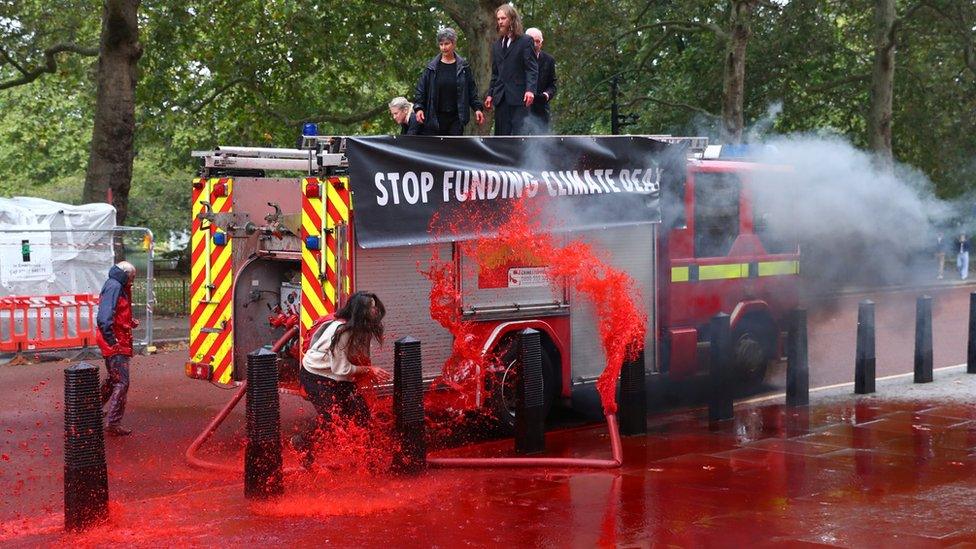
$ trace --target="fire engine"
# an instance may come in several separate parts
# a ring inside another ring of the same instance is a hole
[[[222,147],[193,153],[202,160],[200,175],[192,182],[191,297],[189,377],[226,385],[244,380],[246,354],[279,338],[283,330],[298,325],[298,338],[283,350],[283,380],[288,368],[297,369],[300,341],[317,318],[331,314],[358,288],[374,292],[386,302],[388,332],[396,337],[411,336],[423,341],[425,381],[436,377],[452,350],[452,335],[430,318],[429,307],[430,281],[419,271],[433,248],[462,267],[471,260],[454,241],[363,248],[358,236],[357,197],[352,196],[346,138],[305,135],[298,148]],[[759,186],[770,181],[756,175],[774,173],[780,182],[789,176],[783,168],[715,157],[705,138],[643,136],[682,149],[683,183],[670,195],[662,189],[663,222],[584,230],[571,234],[605,249],[614,266],[627,272],[641,289],[649,313],[645,360],[649,379],[687,380],[705,371],[709,319],[721,311],[730,314],[736,376],[742,383],[755,384],[763,381],[768,364],[782,355],[787,313],[798,303],[799,250],[794,241],[768,232]],[[571,402],[575,392],[592,385],[605,366],[591,309],[563,285],[530,283],[539,271],[513,269],[508,286],[486,288],[471,279],[471,270],[457,269],[463,317],[477,324],[483,353],[496,353],[513,333],[529,326],[542,332],[544,387],[549,401]],[[478,401],[502,419],[511,418],[511,399],[500,384],[487,383]],[[373,363],[392,369],[392,344],[374,350]]]

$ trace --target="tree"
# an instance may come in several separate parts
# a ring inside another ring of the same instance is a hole
[[[890,167],[893,161],[892,142],[892,108],[895,64],[896,28],[896,0],[874,0],[874,27],[873,38],[874,58],[871,83],[871,101],[868,122],[870,148],[874,151],[881,166]]]
[[[135,94],[137,79],[137,64],[143,49],[139,41],[138,13],[140,0],[104,0],[97,76],[97,89],[94,122],[89,158],[82,197],[85,202],[106,201],[111,189],[111,201],[117,212],[117,223],[124,224],[128,215],[128,205],[132,176],[136,125],[135,114]]]

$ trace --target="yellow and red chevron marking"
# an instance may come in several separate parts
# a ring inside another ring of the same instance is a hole
[[[334,313],[337,305],[337,241],[334,231],[329,230],[341,223],[348,223],[350,208],[350,194],[348,190],[347,178],[331,178],[327,181],[307,177],[302,183],[302,226],[301,230],[302,250],[302,270],[301,337],[305,338],[306,332],[315,320],[322,316]],[[351,288],[348,264],[349,246],[347,241],[345,257],[347,258],[343,277],[344,289],[348,292]],[[309,183],[319,183],[323,197],[316,195],[310,196],[305,192]],[[320,250],[308,249],[308,236],[317,236],[320,241]],[[322,253],[325,253],[325,273],[322,272]]]
[[[211,364],[213,381],[229,384],[233,370],[232,282],[234,274],[232,270],[232,239],[228,238],[225,246],[217,246],[212,239],[218,231],[217,226],[198,217],[204,210],[203,202],[210,202],[213,213],[231,213],[233,205],[232,196],[233,180],[228,178],[194,179],[192,198],[191,246],[190,360],[197,363]],[[221,186],[224,190],[222,197],[217,191]]]

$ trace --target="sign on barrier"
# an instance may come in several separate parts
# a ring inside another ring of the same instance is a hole
[[[74,348],[95,345],[95,335],[97,328],[95,319],[99,296],[90,294],[72,294],[56,296],[10,296],[0,297],[0,352],[16,352]]]

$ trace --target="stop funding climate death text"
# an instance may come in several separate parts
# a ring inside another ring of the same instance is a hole
[[[536,175],[527,171],[456,170],[440,172],[440,192],[434,192],[435,172],[424,171],[390,172],[377,172],[374,176],[376,191],[376,202],[378,206],[427,203],[432,200],[463,202],[477,200],[515,199],[524,196],[534,198],[542,187],[552,197],[576,195],[607,194],[613,193],[652,194],[660,189],[661,171],[659,167],[617,170],[610,169],[543,171]]]

